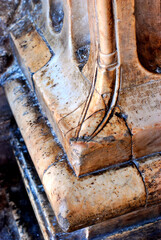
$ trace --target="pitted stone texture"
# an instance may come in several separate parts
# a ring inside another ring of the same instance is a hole
[[[49,61],[51,54],[46,44],[35,29],[33,24],[26,16],[15,24],[11,30],[11,34],[15,47],[17,56],[21,66],[36,93],[45,113],[64,148],[67,153],[70,163],[73,164],[71,157],[75,154],[69,140],[73,139],[88,137],[104,122],[104,118],[108,115],[108,109],[112,100],[112,96],[114,89],[114,85],[120,85],[115,83],[121,77],[116,78],[116,69],[108,71],[108,69],[102,69],[95,58],[94,67],[90,76],[80,72],[74,56],[76,47],[89,42],[89,35],[94,37],[93,41],[96,42],[95,30],[91,27],[94,32],[94,36],[89,34],[88,24],[86,24],[87,14],[86,4],[82,5],[80,0],[75,3],[75,1],[64,2],[64,14],[63,27],[60,33],[56,34],[51,27],[51,22],[48,15],[52,4],[47,0],[42,3],[42,19],[44,16],[44,28],[46,25],[46,31],[42,26],[41,30],[50,44],[50,49],[53,49],[55,56]],[[97,138],[97,142],[99,141],[99,148],[97,143],[95,145],[95,139],[91,141],[92,146],[85,150],[86,143],[81,150],[79,141],[78,146],[81,152],[77,155],[81,170],[76,171],[77,175],[94,171],[98,169],[106,167],[113,164],[129,160],[131,156],[131,137],[123,119],[113,118],[117,121],[113,124],[116,126],[118,122],[121,122],[119,131],[113,132],[113,128],[110,123],[106,133],[102,131],[102,135]],[[112,145],[110,149],[108,139],[112,139],[107,131],[114,133],[116,141]],[[76,24],[78,16],[82,17],[81,28],[82,32],[79,32]],[[92,156],[94,151],[97,157],[97,161],[92,162],[91,157],[87,160],[88,156]],[[106,102],[102,94],[110,94],[110,98]],[[106,4],[105,8],[108,12],[110,17],[112,13]],[[78,135],[72,130],[81,127]],[[98,157],[101,153],[101,164],[98,165]],[[105,23],[110,19],[106,19],[106,15],[103,10]],[[97,22],[95,18],[94,28],[97,28]],[[100,151],[101,144],[105,151]],[[98,55],[97,48],[96,51],[92,48],[96,55]],[[66,136],[70,131],[70,139]],[[89,6],[94,7],[95,1]],[[80,7],[78,14],[77,8],[78,4]],[[93,78],[96,83],[92,86]],[[112,30],[114,26],[114,22],[112,20]],[[90,166],[85,166],[87,161]],[[86,104],[89,99],[89,106]],[[117,97],[114,98],[116,103]],[[52,34],[52,42],[50,38]],[[120,131],[122,135],[120,138]],[[106,156],[106,149],[108,153]]]
[[[33,160],[35,166],[40,178],[41,179],[45,170],[53,163],[60,160],[63,154],[62,150],[57,144],[53,137],[49,128],[42,117],[42,116],[38,109],[38,105],[33,107],[34,102],[33,101],[32,95],[26,87],[24,87],[23,82],[16,80],[18,81],[13,81],[5,85],[5,92],[11,92],[7,96],[12,111],[20,129],[21,133],[25,140],[29,153]]]
[[[100,133],[88,142],[86,140],[86,136],[77,140],[72,139],[72,134],[70,131],[67,135],[68,140],[69,138],[70,143],[70,147],[72,150],[70,154],[68,150],[68,155],[70,156],[70,160],[77,176],[100,169],[123,162],[128,161],[131,157],[131,137],[130,133],[127,128],[124,120],[118,117],[120,111],[116,106],[113,116],[108,123],[103,129]],[[90,132],[93,127],[93,119],[97,120],[97,115],[104,114],[104,111],[100,111],[92,116],[87,120],[85,121],[86,125],[86,132]],[[74,128],[73,132],[77,131]]]
[[[97,137],[88,142],[83,141],[95,130],[95,128],[102,120],[105,113],[105,105],[101,96],[94,90],[94,96],[96,96],[95,106],[94,111],[87,115],[84,122],[81,127],[80,135],[84,140],[82,141],[76,140],[76,133],[81,124],[80,121],[90,87],[90,83],[83,78],[81,74],[77,70],[73,71],[74,66],[73,63],[68,60],[68,56],[65,54],[62,61],[53,58],[48,65],[39,71],[33,76],[36,93],[43,109],[66,152],[69,160],[77,176],[90,172],[115,164],[129,160],[131,156],[131,136],[127,128],[125,121],[114,114],[112,118],[105,128],[99,133]],[[108,141],[113,135],[113,141]],[[101,158],[101,161],[97,160]]]
[[[93,224],[131,211],[141,206],[144,206],[146,197],[144,185],[139,173],[135,167],[130,166],[120,169],[108,171],[102,173],[81,178],[76,178],[69,167],[66,162],[59,162],[58,164],[49,168],[45,173],[42,181],[51,204],[54,210],[60,226],[66,231],[70,231],[79,228]]]
[[[66,231],[70,231],[102,221],[131,211],[145,205],[146,199],[145,187],[141,177],[135,166],[128,166],[118,169],[109,170],[101,173],[80,178],[78,178],[74,175],[65,158],[62,154],[62,150],[58,143],[52,136],[44,122],[36,106],[33,107],[31,95],[25,88],[22,81],[15,80],[5,85],[6,94],[12,110],[25,141],[31,157],[44,186],[47,195],[54,210],[60,226]]]
[[[160,201],[161,203],[161,156],[159,155],[157,155],[157,156],[149,158],[139,162],[138,160],[139,165],[139,169],[141,173],[144,180],[145,185],[147,190],[147,204],[150,205],[155,204],[159,204]]]
[[[26,75],[30,81],[32,87],[31,78],[31,73],[35,73],[36,72],[46,64],[50,59],[52,55],[51,54],[49,50],[49,49],[44,41],[38,33],[28,18],[24,18],[14,25],[11,31],[11,37],[13,41],[15,48],[16,55],[19,61],[19,63],[23,70]]]
[[[127,117],[127,122],[130,129],[133,135],[132,137],[133,145],[133,154],[135,158],[146,156],[146,155],[161,151],[161,81],[154,81],[128,89],[123,90],[120,95],[119,103],[123,111]]]

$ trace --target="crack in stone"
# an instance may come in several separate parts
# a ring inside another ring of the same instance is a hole
[[[82,103],[75,109],[74,110],[63,117],[58,121],[58,124],[65,118],[72,114],[73,113],[85,103],[85,101]],[[69,131],[70,131],[70,130],[69,129]]]
[[[109,121],[110,119],[117,102],[119,94],[120,85],[121,79],[120,74],[121,76],[120,71],[121,73],[120,68],[119,66],[116,70],[116,78],[115,82],[114,93],[112,95],[112,99],[109,107],[107,111],[105,116],[102,121],[101,124],[99,124],[95,130],[91,135],[88,141],[89,141],[97,135],[106,125]]]
[[[131,137],[131,159],[133,159],[133,141],[132,137],[133,135],[131,130],[129,126],[128,125],[127,121],[128,115],[125,115],[127,114],[122,112],[124,112],[119,104],[118,106],[117,104],[118,109],[119,107],[120,113],[120,114],[115,115],[123,119],[128,130]]]
[[[148,190],[146,186],[144,178],[139,168],[139,164],[136,160],[132,160],[133,163],[138,171],[138,172],[140,175],[142,179],[144,185],[146,197],[145,204],[145,208],[147,206],[148,198],[148,193],[149,195]]]
[[[101,109],[97,111],[92,114],[86,119],[85,119],[83,123],[84,123],[90,118],[94,115],[102,111],[104,111],[104,109]],[[77,126],[69,130],[65,135],[65,136],[71,131],[75,129],[79,126],[81,125],[77,125]]]
[[[92,84],[91,88],[89,92],[89,94],[86,101],[85,107],[82,113],[82,119],[80,119],[80,126],[78,130],[76,132],[76,138],[79,138],[79,134],[81,130],[81,128],[85,119],[86,115],[87,115],[87,111],[88,111],[91,100],[92,99],[95,88],[95,85],[97,77],[97,73],[98,69],[96,67],[95,74]]]

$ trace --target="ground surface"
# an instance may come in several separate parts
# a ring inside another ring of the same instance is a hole
[[[36,219],[31,206],[25,189],[18,169],[17,163],[15,161],[11,161],[5,165],[1,166],[0,173],[0,231],[0,240],[20,240],[18,239],[25,240],[41,240],[43,239]]]
[[[32,239],[37,240],[41,240],[42,238],[39,227],[31,206],[25,189],[22,181],[16,161],[13,156],[11,147],[9,142],[10,138],[9,131],[10,125],[13,119],[13,118],[2,88],[0,88],[0,240],[19,240],[21,235],[21,240],[28,240]]]

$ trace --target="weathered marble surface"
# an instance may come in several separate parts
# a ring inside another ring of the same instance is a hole
[[[51,130],[47,125],[32,99],[33,92],[29,90],[23,76],[19,72],[18,63],[13,73],[12,69],[6,71],[7,64],[2,68],[2,72],[7,71],[1,77],[7,81],[5,89],[10,105],[25,141],[32,159],[43,184],[60,225],[64,230],[69,231],[123,214],[156,203],[160,203],[160,156],[155,153],[161,151],[160,124],[161,109],[160,104],[160,74],[147,71],[140,63],[138,58],[134,8],[135,0],[113,0],[113,16],[111,12],[111,2],[88,0],[83,6],[81,0],[63,1],[64,10],[60,9],[61,25],[58,32],[53,29],[54,17],[52,2],[45,0],[42,4],[38,4],[34,1],[22,1],[10,25],[10,19],[4,17],[5,26],[10,35],[14,51],[22,70],[37,96],[43,111],[57,135],[67,154],[68,158],[64,155],[63,150],[56,137],[51,134]],[[81,49],[89,49],[90,40],[90,54],[85,56],[86,61],[78,61],[77,56]],[[109,38],[103,36],[101,21],[105,22],[104,27],[108,27]],[[79,23],[78,17],[82,20],[80,32],[77,27]],[[101,5],[106,2],[105,8],[101,10]],[[137,157],[144,157],[143,159],[134,161]],[[81,9],[78,14],[77,3]],[[97,172],[91,174],[94,170],[102,170]],[[91,173],[80,178],[78,176]],[[97,16],[99,27],[97,29]],[[6,59],[2,55],[2,61]],[[151,154],[146,159],[145,156]],[[98,12],[96,13],[96,4]]]
[[[160,126],[160,118],[161,114],[160,101],[160,82],[161,78],[159,74],[147,71],[140,63],[137,51],[137,45],[134,10],[134,0],[122,1],[124,0],[117,0],[112,3],[103,0],[84,2],[84,11],[82,11],[82,1],[77,1],[63,2],[65,9],[57,12],[52,12],[54,8],[47,0],[43,2],[39,16],[39,20],[32,15],[36,13],[31,9],[32,24],[26,17],[14,25],[10,31],[12,39],[14,43],[17,57],[23,70],[35,91],[44,112],[51,124],[66,152],[69,160],[77,176],[84,174],[135,158],[142,157],[157,152],[161,151]],[[90,51],[89,58],[85,60],[83,70],[79,70],[76,56],[76,52],[84,46],[84,49],[89,43],[89,32],[90,34]],[[58,32],[54,32],[53,24],[59,24],[52,18],[57,13],[63,24]],[[82,19],[81,26],[81,33],[77,29],[78,22],[77,18]],[[103,34],[103,29],[107,27],[108,37]],[[141,12],[141,7],[138,3],[137,8]],[[76,11],[79,4],[80,12]],[[19,31],[22,32],[19,36]]]
[[[47,199],[42,185],[38,177],[35,169],[26,151],[23,140],[20,143],[21,135],[16,133],[19,132],[16,130],[12,131],[13,135],[12,145],[14,148],[17,161],[29,195],[34,208],[36,207],[35,211],[43,233],[46,240],[57,238],[58,239],[67,239],[65,240],[74,239],[86,240],[101,239],[109,239],[110,237],[123,238],[123,236],[132,237],[132,236],[136,238],[142,234],[143,231],[147,237],[152,236],[157,239],[158,239],[160,235],[158,231],[159,227],[159,219],[157,222],[157,217],[159,217],[161,212],[161,204],[145,207],[136,211],[114,218],[98,224],[69,233],[64,233],[58,226],[54,213],[51,208],[50,204]],[[45,215],[45,218],[42,217]]]
[[[28,150],[43,184],[48,197],[56,215],[58,221],[60,225],[64,230],[69,231],[107,219],[118,216],[149,204],[153,201],[157,204],[160,200],[160,189],[159,178],[160,168],[158,164],[160,163],[160,156],[154,157],[154,159],[148,159],[143,163],[139,161],[139,165],[134,162],[131,166],[130,162],[124,166],[104,171],[97,174],[86,176],[87,177],[78,178],[74,175],[72,170],[69,166],[61,148],[55,137],[53,137],[37,107],[33,105],[31,94],[19,80],[15,80],[5,85],[5,89],[7,97],[14,115],[27,146]],[[149,161],[155,163],[152,168],[154,168],[150,173],[146,172],[146,167]],[[151,184],[151,189],[148,189],[146,186],[154,177],[158,184]]]

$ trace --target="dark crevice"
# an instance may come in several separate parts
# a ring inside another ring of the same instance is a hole
[[[59,33],[61,32],[63,25],[64,15],[63,6],[61,2],[57,0],[53,1],[51,1],[50,6],[50,17],[52,22],[52,26],[54,30],[54,32]]]
[[[124,120],[126,126],[131,137],[131,159],[133,159],[133,138],[132,140],[133,135],[131,130],[129,126],[128,125],[127,121],[128,117],[128,115],[125,115],[127,114],[123,112],[121,108],[121,106],[117,105],[118,109],[119,107],[120,113],[115,113],[116,116]]]
[[[96,170],[92,172],[86,173],[79,176],[79,179],[89,176],[97,176],[105,173],[105,172],[113,170],[116,171],[122,168],[127,168],[125,167],[133,166],[131,161],[127,161],[125,162],[112,165]]]
[[[139,158],[133,159],[136,161],[142,161],[147,159],[148,158],[152,158],[158,156],[156,155],[161,156],[161,152],[154,152],[156,153],[149,154],[145,156]]]
[[[76,58],[79,64],[79,66],[78,66],[80,71],[82,71],[82,70],[84,66],[87,62],[89,57],[90,48],[90,44],[86,44],[88,45],[85,45],[81,47],[78,49],[77,50],[75,53],[76,54]]]
[[[116,111],[115,115],[120,118],[124,120],[125,122],[125,124],[131,136],[133,136],[133,135],[129,126],[128,127],[127,118],[128,120],[128,115],[125,114],[127,113],[124,113],[119,105],[117,105],[118,109],[119,107],[120,113],[117,113]]]

